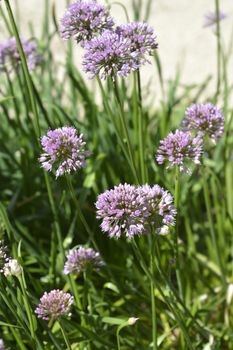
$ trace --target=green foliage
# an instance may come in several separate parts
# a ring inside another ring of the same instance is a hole
[[[11,349],[66,349],[66,337],[72,349],[128,350],[133,349],[200,349],[233,350],[233,308],[232,303],[233,273],[233,164],[232,160],[233,130],[232,121],[233,111],[230,105],[231,83],[227,75],[230,54],[218,45],[221,69],[218,73],[217,94],[206,99],[222,105],[225,116],[225,134],[217,145],[209,145],[204,156],[203,164],[195,169],[190,177],[185,174],[180,177],[179,200],[179,224],[178,229],[179,279],[176,274],[174,231],[166,236],[156,236],[155,243],[149,242],[148,237],[141,237],[132,242],[125,239],[111,240],[100,231],[94,204],[98,194],[120,183],[157,183],[175,194],[175,174],[173,170],[167,171],[155,162],[155,155],[159,142],[169,131],[179,128],[185,109],[190,103],[202,100],[211,76],[197,86],[180,86],[180,72],[168,83],[164,81],[162,63],[157,53],[152,68],[153,84],[161,88],[162,101],[156,107],[144,102],[144,91],[140,91],[140,75],[136,74],[115,84],[110,80],[103,84],[97,82],[91,89],[73,60],[72,49],[69,43],[61,77],[57,77],[57,66],[52,48],[53,40],[59,35],[54,28],[48,29],[48,7],[42,37],[39,43],[44,59],[42,64],[30,76],[21,51],[23,64],[18,74],[0,74],[1,88],[0,104],[1,118],[0,147],[0,239],[4,239],[9,249],[9,254],[20,261],[24,272],[21,278],[6,278],[0,273],[0,336]],[[67,179],[44,173],[38,161],[40,153],[39,137],[49,129],[65,125],[75,126],[86,137],[88,148],[91,152],[86,168]],[[43,292],[56,288],[65,289],[76,297],[71,317],[50,325],[36,318],[34,311]],[[106,264],[101,269],[69,278],[63,274],[64,258],[69,249],[78,244],[91,246],[98,249]],[[148,17],[151,1],[144,2],[134,0],[133,5],[136,19],[140,18],[141,11],[145,12],[144,18]],[[3,11],[6,28],[17,37],[18,33],[10,13],[9,1],[5,0],[9,12]],[[139,319],[132,326],[128,321],[132,316]],[[152,344],[152,334],[157,343]],[[182,294],[179,288],[179,282],[182,286]],[[153,269],[149,269],[152,260]],[[221,39],[219,31],[217,39]]]

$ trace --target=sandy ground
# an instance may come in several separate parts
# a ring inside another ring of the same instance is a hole
[[[152,0],[152,7],[149,22],[155,29],[158,38],[159,46],[159,52],[162,63],[165,80],[174,78],[178,65],[181,69],[182,73],[182,83],[201,83],[210,74],[215,74],[216,68],[216,43],[215,36],[210,28],[203,28],[203,15],[210,10],[214,10],[214,0]],[[11,0],[12,5],[18,2],[21,35],[25,37],[29,35],[29,28],[32,24],[36,35],[40,35],[41,31],[41,23],[44,13],[44,0]],[[228,42],[233,28],[233,0],[220,0],[220,4],[221,10],[227,14],[228,18],[221,22],[222,31],[224,40],[226,46]],[[127,22],[122,8],[118,5],[113,5],[112,14],[116,19],[117,23]],[[158,78],[154,74],[155,70],[150,66],[146,66],[143,70],[144,83],[150,78],[156,86]],[[56,8],[57,17],[60,18],[64,12],[66,0],[48,0],[50,5],[55,4]],[[58,40],[55,44],[54,49],[59,59],[63,55],[64,49],[64,43]],[[131,0],[118,0],[126,6],[129,11],[132,21]],[[79,50],[77,47],[77,65],[80,65],[80,57]],[[233,79],[233,59],[229,74]],[[213,90],[216,82],[212,81],[208,89]],[[1,28],[0,37],[3,38],[2,21],[0,23]]]

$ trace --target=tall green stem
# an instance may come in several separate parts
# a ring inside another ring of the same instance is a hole
[[[127,150],[122,139],[122,135],[120,133],[115,119],[116,117],[113,113],[108,101],[108,98],[106,94],[102,83],[100,78],[98,77],[97,76],[97,81],[99,85],[103,97],[104,103],[104,107],[105,105],[106,110],[110,117],[114,127],[118,141],[124,154],[127,161],[135,179],[138,184],[138,179],[137,174],[134,167],[133,168],[132,163]]]
[[[155,289],[154,280],[151,280],[150,284],[151,292],[151,307],[152,325],[152,336],[153,346],[153,350],[157,350],[157,320],[156,311],[155,298],[154,291]],[[154,248],[153,239],[157,239],[154,236],[151,240],[151,252],[150,263],[151,275],[154,276]]]
[[[33,91],[33,87],[30,74],[28,69],[26,57],[24,53],[22,45],[18,31],[14,18],[12,10],[10,4],[9,0],[4,0],[6,8],[8,13],[9,19],[12,29],[12,31],[16,39],[17,46],[19,51],[20,58],[22,63],[22,66],[27,88],[32,110],[34,117],[33,123],[36,136],[38,139],[40,136],[39,117]]]
[[[205,169],[203,165],[202,168],[202,177],[204,194],[205,206],[206,206],[207,214],[210,230],[212,240],[215,252],[216,260],[221,271],[221,277],[224,284],[226,287],[226,282],[224,269],[223,267],[219,249],[215,230],[214,225],[214,223],[212,215],[211,202],[209,190],[205,172]]]
[[[91,241],[95,247],[96,249],[97,247],[97,245],[94,239],[93,234],[93,233],[86,220],[84,216],[80,207],[79,202],[76,196],[75,192],[70,176],[68,176],[70,175],[66,176],[67,183],[72,199],[74,203],[79,217],[84,227],[88,234]]]
[[[141,85],[140,71],[138,70],[137,69],[136,76],[137,81],[138,99],[138,110],[137,108],[138,114],[138,134],[139,140],[138,138],[139,149],[140,169],[141,173],[141,177],[142,183],[145,183],[147,179],[146,178],[145,157],[144,136],[143,131],[143,117],[142,104]]]
[[[35,345],[35,332],[33,318],[32,311],[28,298],[25,280],[23,275],[21,276],[19,276],[19,280],[21,288],[23,294],[23,298],[26,312],[28,318],[30,330],[31,336],[34,343]]]
[[[33,125],[38,144],[39,145],[40,130],[38,110],[37,109],[32,80],[28,69],[26,57],[24,53],[22,45],[12,11],[9,0],[4,0],[8,14],[13,33],[16,39],[17,45],[19,52],[20,57],[22,64],[23,72],[26,84],[25,85],[29,96],[30,102],[34,117]],[[48,175],[44,170],[44,175],[48,194],[51,207],[55,221],[56,233],[57,233],[60,249],[60,250],[64,258],[64,251],[62,241],[60,226],[59,226],[57,210],[55,204],[52,194],[51,186],[49,180]]]
[[[54,219],[55,227],[55,231],[56,233],[59,246],[59,249],[62,256],[63,262],[64,262],[65,257],[65,253],[63,243],[62,235],[59,222],[57,209],[55,203],[52,192],[51,183],[50,185],[49,177],[46,171],[44,171],[44,176],[47,190],[50,204]]]
[[[156,286],[159,292],[170,310],[173,314],[176,320],[179,325],[186,340],[188,347],[188,349],[194,350],[193,345],[192,347],[192,342],[188,334],[185,323],[183,319],[184,318],[180,316],[180,312],[178,307],[174,306],[170,301],[168,297],[164,294],[163,290],[159,283]],[[143,270],[148,278],[151,282],[155,283],[155,278],[151,274],[151,273],[146,264],[144,258],[141,253],[135,241],[132,241],[135,254],[138,261]],[[155,255],[154,258],[155,256],[156,267],[159,268],[157,260]],[[157,270],[161,273],[160,269]]]
[[[124,109],[120,96],[118,84],[117,79],[117,77],[115,77],[115,79],[113,83],[114,84],[114,88],[116,99],[118,103],[120,112],[120,118],[124,134],[127,144],[129,157],[132,169],[137,182],[138,183],[139,183],[139,179],[137,173],[135,163],[133,152],[133,150],[130,138],[125,117]]]
[[[59,325],[63,336],[65,342],[68,350],[72,350],[68,337],[63,326],[61,321],[59,321]]]
[[[182,301],[184,297],[182,284],[181,277],[180,265],[179,248],[179,210],[180,190],[180,171],[178,165],[176,165],[175,183],[175,187],[174,204],[177,211],[176,222],[175,233],[174,237],[175,253],[176,273],[179,290]]]

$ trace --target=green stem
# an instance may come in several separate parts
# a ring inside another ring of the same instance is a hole
[[[55,231],[56,233],[59,246],[59,249],[62,256],[63,262],[64,262],[65,257],[65,253],[64,249],[62,236],[59,222],[57,209],[55,203],[52,192],[51,184],[50,183],[48,174],[45,170],[44,172],[44,176],[47,190],[49,199],[49,201],[53,215],[54,219]]]
[[[40,129],[39,120],[39,116],[36,104],[34,93],[33,85],[30,74],[28,69],[26,57],[23,50],[22,44],[20,38],[14,18],[10,4],[8,0],[4,0],[8,14],[13,33],[16,39],[17,45],[19,52],[20,57],[22,64],[23,72],[26,83],[26,87],[29,97],[34,117],[33,125],[38,144],[39,146]],[[48,175],[44,170],[44,175],[48,193],[50,203],[54,218],[56,231],[58,238],[60,249],[64,259],[65,256],[64,251],[62,240],[61,232],[58,219],[58,216],[54,200],[53,199],[51,187],[48,177]]]
[[[156,286],[156,287],[170,310],[173,314],[176,320],[179,325],[186,340],[188,347],[188,349],[194,350],[191,339],[190,338],[186,329],[186,326],[183,320],[183,317],[180,316],[180,313],[179,308],[173,305],[172,304],[169,299],[164,293],[163,290],[159,284],[158,282]],[[149,280],[155,283],[155,280],[148,268],[141,253],[139,248],[134,240],[132,240],[134,251],[136,256],[139,263]],[[158,269],[158,263],[155,255],[154,257],[155,257],[156,266]],[[158,271],[161,272],[160,268]]]
[[[226,287],[226,282],[224,270],[221,259],[215,230],[214,225],[212,214],[211,200],[207,181],[205,173],[205,169],[203,165],[202,168],[202,180],[203,184],[204,196],[205,204],[207,212],[207,216],[209,224],[211,236],[215,252],[216,260],[219,267],[221,271],[221,277],[224,284]]]
[[[17,28],[12,11],[9,0],[4,0],[5,4],[8,14],[13,33],[16,39],[16,41],[19,53],[22,64],[23,71],[30,100],[32,111],[34,116],[34,120],[33,123],[36,136],[38,139],[40,136],[39,117],[37,109],[36,102],[34,96],[32,83],[31,78],[27,64],[27,62],[26,58]]]
[[[150,284],[151,290],[151,305],[152,323],[152,336],[153,346],[153,350],[157,350],[157,321],[156,310],[155,299],[154,290],[155,288],[154,281],[151,280]],[[154,276],[154,255],[153,242],[151,242],[151,254],[150,263],[151,275]],[[153,238],[156,239],[156,237]]]
[[[15,112],[16,117],[19,129],[20,130],[23,132],[24,132],[24,129],[21,122],[20,117],[19,107],[16,100],[16,96],[15,95],[13,86],[8,72],[7,69],[4,69],[4,71],[6,75],[10,91],[10,92],[13,97],[13,101]]]
[[[72,198],[74,203],[79,217],[83,225],[89,236],[90,240],[97,249],[97,245],[94,239],[93,234],[93,233],[86,220],[84,216],[80,207],[79,202],[76,196],[75,192],[71,179],[69,175],[67,175],[66,178],[68,187]]]
[[[117,346],[118,350],[121,350],[120,339],[120,333],[119,335],[120,331],[118,328],[116,334],[117,342]]]
[[[139,155],[140,163],[141,177],[142,183],[145,183],[146,182],[146,178],[145,157],[144,137],[143,130],[143,121],[142,104],[141,87],[141,83],[140,72],[138,69],[136,73],[137,80],[138,100],[138,133],[139,141],[138,139],[139,149]]]
[[[116,99],[118,103],[120,111],[120,118],[124,134],[127,144],[129,157],[132,171],[133,171],[137,183],[139,183],[139,179],[137,173],[134,159],[133,150],[129,134],[126,121],[125,116],[123,105],[121,101],[118,84],[117,79],[117,77],[115,77],[115,79],[113,83],[114,84],[114,88]]]
[[[63,326],[61,321],[59,321],[59,325],[63,336],[65,342],[68,350],[72,350],[68,337]]]
[[[126,149],[123,141],[122,140],[122,136],[119,131],[118,128],[116,121],[115,116],[112,111],[109,104],[107,95],[106,94],[100,78],[97,75],[97,81],[99,85],[103,97],[104,103],[104,107],[105,105],[106,110],[109,115],[114,126],[115,132],[119,143],[127,161],[132,172],[135,178],[136,182],[138,182],[137,176],[135,172],[134,168],[132,168],[132,164],[128,154],[127,149]]]
[[[18,277],[20,284],[23,295],[24,305],[25,303],[25,308],[27,315],[29,323],[30,331],[33,342],[35,342],[35,332],[33,320],[32,311],[28,298],[27,291],[26,283],[24,277],[24,275]]]
[[[175,257],[176,271],[177,281],[179,289],[181,299],[184,300],[183,287],[182,288],[181,276],[180,265],[179,246],[179,233],[178,235],[179,229],[179,210],[180,190],[180,172],[179,167],[180,166],[176,165],[175,184],[175,186],[174,205],[177,211],[176,222],[175,233],[174,237],[175,251]]]
[[[80,312],[81,325],[82,327],[86,327],[86,322],[85,317],[82,313],[82,304],[80,299],[78,293],[76,286],[75,279],[73,275],[71,273],[69,276],[69,280],[73,295],[74,295],[75,301],[78,308]],[[83,349],[83,344],[80,343],[79,345],[81,350]]]

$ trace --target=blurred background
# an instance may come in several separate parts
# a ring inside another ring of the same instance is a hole
[[[215,4],[214,0],[197,0],[193,1],[185,0],[152,0],[150,9],[148,22],[154,27],[158,38],[159,46],[159,56],[162,63],[163,73],[164,80],[174,79],[179,69],[180,73],[181,84],[199,84],[205,80],[208,76],[212,76],[207,89],[208,94],[213,92],[215,88],[216,56],[216,40],[215,35],[211,27],[204,28],[204,16],[210,11],[215,11]],[[41,23],[45,20],[45,5],[47,4],[50,10],[49,14],[50,20],[50,30],[53,31],[54,27],[53,14],[58,23],[66,8],[67,0],[33,0],[27,1],[15,0],[10,2],[14,5],[20,27],[21,35],[26,38],[32,35],[40,38],[42,35]],[[220,0],[220,10],[228,16],[221,23],[221,31],[225,50],[232,50],[230,41],[233,31],[233,0]],[[109,1],[99,0],[103,3],[107,3],[112,5],[112,15],[115,17],[116,23],[122,23],[127,21],[125,16],[124,9],[118,4],[121,3],[126,7],[130,17],[130,20],[134,20],[133,11],[133,4],[142,4],[142,8],[145,10],[145,0],[129,0]],[[153,87],[153,92],[157,92],[155,76],[156,72],[155,67],[147,65],[142,71],[144,84],[149,82]],[[65,43],[56,36],[53,41],[54,53],[57,60],[62,62],[63,54],[65,50]],[[81,59],[82,53],[78,47],[74,51],[77,64],[81,69]],[[1,29],[0,33],[1,41],[5,35],[3,22],[0,21]],[[142,20],[147,16],[144,12],[140,13],[140,20]],[[233,76],[233,55],[232,58],[231,71],[227,73]]]

